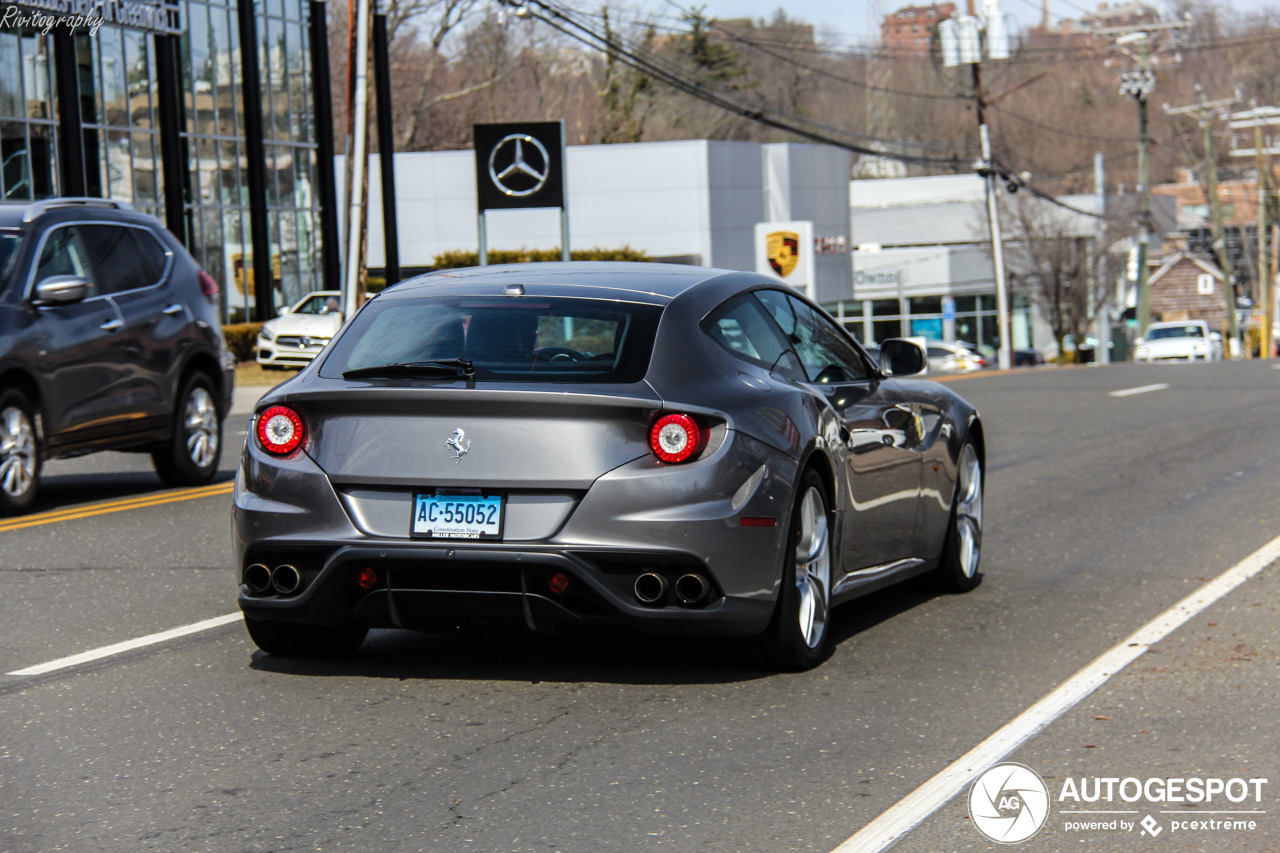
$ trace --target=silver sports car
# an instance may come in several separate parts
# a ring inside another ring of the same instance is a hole
[[[437,272],[400,283],[368,302],[315,362],[259,402],[236,481],[232,528],[239,599],[252,640],[266,652],[285,655],[337,654],[355,649],[370,627],[426,629],[509,624],[549,633],[622,626],[640,632],[750,636],[769,666],[811,668],[829,652],[831,607],[891,583],[928,572],[942,588],[962,592],[978,584],[985,448],[982,424],[975,409],[943,385],[909,377],[926,371],[924,350],[906,340],[883,341],[877,363],[826,313],[781,283],[758,274],[659,264],[547,263]]]

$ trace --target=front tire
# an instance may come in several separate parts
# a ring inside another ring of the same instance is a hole
[[[979,567],[981,552],[984,484],[983,464],[972,441],[967,441],[960,453],[957,475],[956,492],[943,550],[939,565],[934,571],[934,577],[940,590],[958,593],[970,591],[981,582]]]
[[[830,603],[832,570],[831,535],[831,520],[824,483],[815,471],[807,470],[802,478],[789,523],[786,548],[783,553],[782,586],[772,622],[761,639],[765,658],[777,668],[797,671],[810,669],[825,660],[831,651],[830,626]]]
[[[27,510],[33,502],[37,489],[41,461],[35,427],[34,409],[24,394],[15,389],[0,392],[0,516],[19,514]]]
[[[222,422],[217,409],[211,380],[204,373],[194,373],[183,383],[175,411],[172,435],[168,445],[152,454],[154,467],[165,484],[173,487],[201,485],[211,482],[217,472],[222,433]]]
[[[302,623],[264,621],[245,616],[244,621],[250,637],[259,649],[273,655],[289,657],[336,657],[354,652],[364,640],[368,629],[363,627],[324,626]]]

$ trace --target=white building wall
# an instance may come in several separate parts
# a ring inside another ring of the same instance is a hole
[[[763,210],[758,144],[700,141],[574,146],[567,148],[568,204],[571,249],[616,248],[627,245],[658,257],[686,257],[703,264],[749,269],[753,263],[749,230]],[[401,263],[402,267],[427,267],[441,251],[478,248],[474,152],[415,152],[395,155]],[[548,249],[560,246],[560,215],[557,209],[490,211],[487,218],[489,249]],[[368,266],[380,268],[384,263],[380,173],[376,159],[371,159],[369,203]],[[337,161],[341,200],[342,158]]]
[[[754,270],[754,225],[766,219],[766,150],[785,158],[795,179],[786,187],[789,209],[799,218],[814,220],[815,236],[844,237],[847,245],[850,231],[847,186],[849,153],[823,146],[697,140],[616,145],[569,146],[567,152],[569,226],[571,249],[632,247],[654,256],[731,269]],[[449,250],[476,250],[478,246],[474,155],[472,151],[397,153],[396,172],[401,267],[430,267],[436,255]],[[559,210],[491,211],[486,219],[489,249],[548,249],[560,246]],[[367,266],[380,268],[384,263],[380,176],[377,158],[370,158]],[[818,256],[832,269],[820,278],[819,299],[848,298],[852,290],[848,256]],[[341,157],[336,164],[341,205],[345,172]]]

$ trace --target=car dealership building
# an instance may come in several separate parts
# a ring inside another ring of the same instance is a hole
[[[0,0],[0,197],[20,201],[54,195],[119,197],[160,218],[222,284],[226,321],[249,319],[256,281],[270,280],[277,307],[337,281],[343,162],[333,153],[329,64],[323,0],[106,0]],[[737,269],[757,269],[756,223],[811,222],[815,246],[810,293],[865,341],[907,333],[992,344],[995,326],[995,283],[974,222],[974,177],[849,182],[850,153],[823,145],[690,140],[616,145],[572,145],[566,152],[566,200],[571,249],[630,246],[659,259]],[[401,269],[429,269],[440,252],[477,248],[478,234],[474,152],[446,151],[395,155]],[[489,212],[488,239],[493,248],[550,248],[560,245],[560,214],[553,209]],[[370,159],[368,267],[384,265],[379,169]],[[1027,345],[1026,311],[1015,304],[1014,345]],[[880,253],[850,250],[871,243]]]
[[[328,60],[323,1],[269,0],[256,4],[234,0],[179,0],[173,2],[62,0],[0,1],[0,198],[23,200],[59,195],[115,197],[157,216],[223,284],[228,319],[241,319],[251,303],[255,249],[262,270],[270,273],[280,305],[321,286],[323,265],[321,233],[325,191],[316,164],[331,161],[333,143],[317,131],[330,125]]]

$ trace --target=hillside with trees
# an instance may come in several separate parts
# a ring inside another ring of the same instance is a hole
[[[390,0],[386,7],[390,29],[396,145],[399,151],[467,148],[474,122],[565,119],[570,145],[700,138],[764,141],[830,141],[862,153],[857,162],[874,173],[877,151],[902,160],[906,175],[969,171],[978,152],[974,87],[968,68],[944,69],[937,48],[916,55],[845,43],[780,10],[769,20],[712,20],[695,7],[629,5],[571,6],[548,0],[516,7],[477,0]],[[1118,89],[1119,75],[1134,63],[1110,38],[1067,39],[1024,32],[1009,61],[983,63],[983,86],[996,161],[1050,192],[1092,192],[1094,153],[1103,152],[1109,187],[1135,186],[1137,162],[1137,109]],[[1159,11],[1163,20],[1186,22],[1186,27],[1161,32],[1154,54],[1158,85],[1149,98],[1152,142],[1151,183],[1173,181],[1180,167],[1200,171],[1205,159],[1201,129],[1193,119],[1165,115],[1160,104],[1195,104],[1198,85],[1212,100],[1238,95],[1240,107],[1280,104],[1280,11],[1244,14],[1224,3],[1179,1]],[[346,127],[347,9],[330,3],[336,134],[340,150]],[[1219,120],[1213,136],[1220,181],[1252,169],[1252,162],[1229,157],[1230,130]]]

